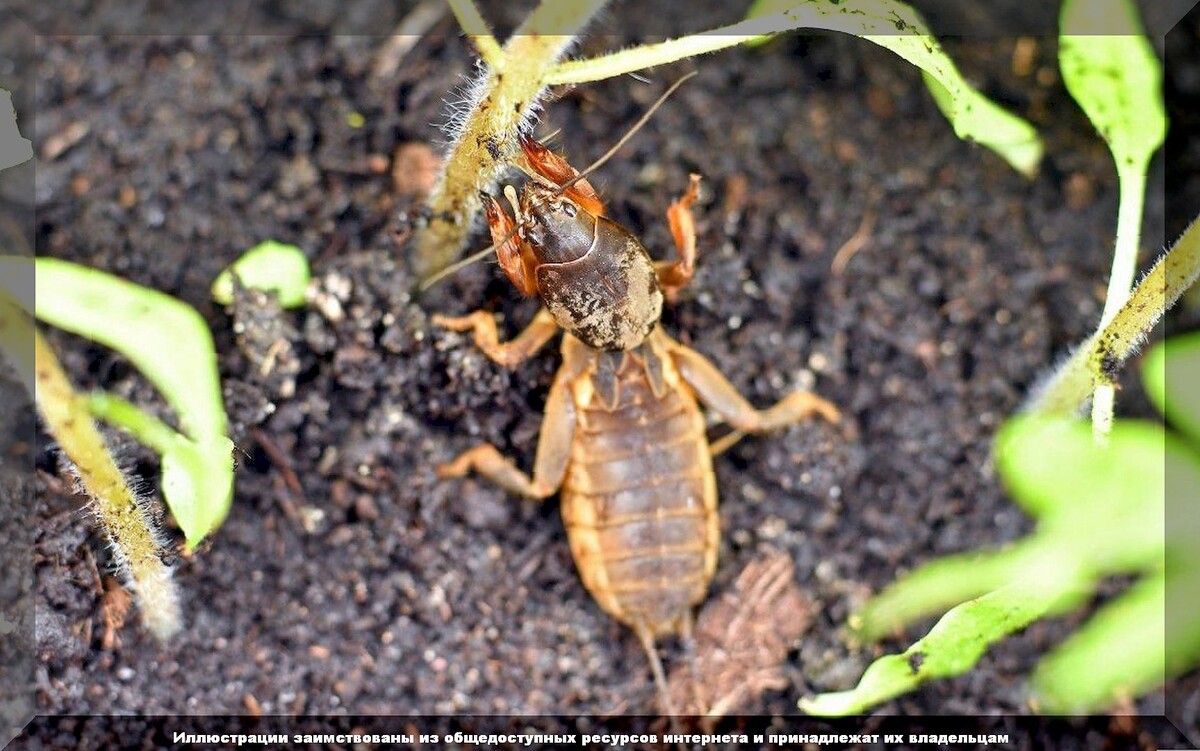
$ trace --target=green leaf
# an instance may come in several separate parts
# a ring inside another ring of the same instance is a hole
[[[856,687],[848,691],[822,694],[800,700],[799,707],[805,713],[822,716],[843,716],[863,713],[869,708],[914,689],[928,680],[962,674],[971,668],[991,645],[1005,636],[1020,630],[1055,606],[1054,598],[1042,590],[1024,585],[1010,585],[957,606],[944,615],[926,636],[900,655],[889,655],[877,660],[869,667]]]
[[[190,547],[194,547],[211,530],[220,524],[227,512],[229,505],[206,502],[212,498],[232,498],[233,480],[231,457],[234,447],[232,441],[222,435],[201,443],[182,436],[160,421],[123,399],[103,392],[91,394],[88,400],[89,411],[97,417],[126,430],[161,455],[162,486],[164,499],[186,536]]]
[[[934,612],[939,612],[1002,586],[1011,576],[1014,569],[1029,552],[1023,548],[989,554],[969,553],[941,558],[923,565],[888,587],[869,601],[851,623],[858,636],[866,640],[882,638]]]
[[[1039,520],[1038,536],[1048,539],[1092,574],[1141,570],[1153,565],[1162,550],[1165,494],[1164,447],[1168,439],[1160,425],[1142,421],[1121,421],[1114,429],[1106,446],[1097,446],[1089,426],[1073,419],[1028,417],[1015,418],[1003,427],[996,441],[997,470],[1015,499]]]
[[[229,509],[233,483],[232,444],[226,436],[226,422],[212,338],[203,319],[192,307],[164,294],[105,273],[52,258],[36,259],[35,315],[45,322],[102,344],[126,356],[161,392],[176,413],[186,436],[177,436],[179,447],[163,455],[164,495],[192,548],[221,522]],[[135,410],[140,418],[117,404],[115,421],[136,432],[151,418]],[[153,425],[140,431],[142,435],[163,436]],[[21,259],[2,259],[1,271]]]
[[[281,306],[288,308],[304,306],[305,294],[311,277],[308,261],[303,252],[296,246],[269,240],[261,243],[247,251],[230,266],[220,273],[212,285],[211,294],[216,302],[226,305],[233,303],[234,289],[233,278],[235,274],[244,287],[277,293]]]
[[[970,599],[1023,581],[1031,582],[1026,589],[1061,608],[1074,607],[1087,592],[1087,587],[1082,585],[1078,557],[1042,536],[1032,536],[1009,549],[989,554],[971,553],[937,559],[923,565],[897,581],[867,602],[859,613],[850,620],[857,635],[866,640],[879,639],[935,612],[939,612]],[[1056,571],[1058,576],[1046,578],[1045,571]]]
[[[1103,608],[1059,648],[1041,660],[1034,673],[1033,683],[1036,705],[1039,711],[1055,714],[1087,714],[1109,706],[1122,697],[1135,696],[1163,683],[1165,670],[1164,636],[1166,607],[1163,575],[1156,575],[1138,582],[1131,590]]]
[[[1120,169],[1125,165],[1135,166],[1142,174],[1150,157],[1162,143],[1166,132],[1166,119],[1162,98],[1162,71],[1157,56],[1142,31],[1135,5],[1128,0],[1064,0],[1060,18],[1060,65],[1066,87],[1108,144]]]
[[[925,80],[939,108],[950,121],[958,137],[979,143],[993,150],[1019,171],[1028,176],[1035,174],[1043,152],[1041,140],[1032,126],[1026,121],[1006,111],[985,97],[967,82],[930,32],[922,18],[908,5],[887,0],[843,0],[839,2],[824,0],[756,0],[747,17],[762,22],[764,28],[776,30],[804,27],[819,28],[853,34],[890,50],[923,71]]]
[[[1143,370],[1143,381],[1145,389],[1159,411],[1166,416],[1171,425],[1186,435],[1196,447],[1200,447],[1200,354],[1200,331],[1173,337],[1155,347],[1147,354]]]
[[[1200,504],[1191,488],[1200,487],[1200,462],[1156,423],[1119,420],[1104,447],[1096,444],[1088,425],[1073,419],[1029,416],[1010,421],[1002,428],[996,442],[996,467],[1015,499],[1038,520],[1037,532],[1006,550],[991,554],[966,554],[933,561],[906,575],[866,604],[852,622],[867,639],[886,635],[941,607],[978,592],[992,591],[950,610],[923,639],[901,655],[882,658],[870,667],[855,690],[818,696],[800,705],[810,713],[836,715],[859,712],[908,690],[930,678],[955,675],[969,669],[992,642],[1040,617],[1081,605],[1102,578],[1117,572],[1159,574],[1166,560],[1173,560],[1185,582],[1200,581],[1200,562],[1188,553],[1200,531]],[[1072,674],[1062,690],[1068,691],[1090,675],[1093,694],[1064,697],[1058,693],[1062,680],[1053,664],[1043,675],[1047,706],[1078,703],[1096,711],[1104,707],[1098,697],[1111,697],[1120,678],[1111,666],[1096,665],[1089,674],[1068,650]],[[1163,671],[1142,652],[1130,652],[1125,674],[1139,686]],[[1078,643],[1094,658],[1105,638],[1125,635],[1102,621]],[[1164,529],[1168,472],[1172,478],[1172,511],[1184,509],[1172,532]],[[1171,654],[1200,652],[1191,630],[1183,629],[1186,639]],[[1179,616],[1180,623],[1200,624],[1200,612],[1186,611]],[[921,654],[920,670],[911,669],[913,654]],[[1122,624],[1121,629],[1137,631],[1139,627]],[[1168,551],[1164,537],[1173,541]]]

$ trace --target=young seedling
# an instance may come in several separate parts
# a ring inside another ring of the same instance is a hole
[[[1170,355],[1176,383],[1194,383],[1200,375],[1200,337],[1166,344],[1150,353],[1145,374],[1146,389],[1158,406],[1192,443],[1187,447],[1152,424],[1118,420],[1105,444],[1097,444],[1087,429],[1073,418],[1102,371],[1110,380],[1166,311],[1200,275],[1200,223],[1198,219],[1146,276],[1110,322],[1081,345],[1021,417],[1004,427],[996,444],[997,468],[1017,501],[1040,522],[1037,534],[1000,553],[956,555],[926,564],[876,596],[850,623],[859,638],[877,640],[923,617],[953,605],[926,636],[901,654],[885,656],[871,665],[855,689],[803,699],[799,707],[807,713],[832,716],[858,713],[933,679],[969,671],[991,644],[1043,617],[1079,604],[1103,577],[1119,573],[1143,572],[1148,576],[1039,665],[1034,680],[1038,709],[1075,713],[1100,710],[1122,697],[1137,695],[1200,661],[1200,612],[1185,588],[1200,585],[1200,561],[1193,542],[1200,537],[1197,498],[1165,494],[1193,486],[1200,477],[1200,405],[1190,389],[1168,399],[1163,374]],[[1174,603],[1173,640],[1162,646],[1164,602]],[[1164,509],[1169,503],[1187,523],[1164,528]],[[1164,465],[1172,483],[1164,485]]]
[[[267,240],[248,250],[232,264],[218,275],[211,288],[213,300],[227,306],[234,302],[234,277],[245,287],[275,293],[284,309],[304,306],[311,274],[307,258],[298,247],[273,240]]]
[[[1200,275],[1200,224],[1194,223],[1129,294],[1136,263],[1147,166],[1165,133],[1158,60],[1139,30],[1134,7],[1124,0],[1104,0],[1100,5],[1067,0],[1061,14],[1060,62],[1067,87],[1106,140],[1117,164],[1121,192],[1115,258],[1100,326],[1032,396],[1025,412],[1002,428],[995,447],[998,471],[1015,499],[1039,522],[1037,533],[1002,552],[945,557],[919,568],[870,601],[850,624],[860,638],[876,639],[953,605],[926,636],[902,654],[884,657],[870,666],[855,689],[802,699],[800,707],[813,714],[840,715],[861,712],[932,679],[967,672],[991,644],[1043,617],[1075,607],[1092,594],[1099,580],[1114,574],[1141,574],[1143,578],[1039,664],[1033,679],[1035,709],[1061,713],[1097,711],[1148,690],[1200,660],[1200,611],[1184,588],[1200,586],[1200,560],[1194,552],[1196,499],[1166,494],[1195,485],[1200,473],[1197,445],[1189,447],[1154,423],[1112,420],[1112,383],[1164,313]],[[1166,504],[1184,509],[1185,523],[1164,529]],[[1072,419],[1093,394],[1093,428]],[[1175,625],[1163,640],[1166,601],[1176,602]],[[1148,392],[1165,394],[1151,366],[1146,372]],[[1170,418],[1183,424],[1200,411],[1181,409]],[[1151,364],[1165,357],[1159,349],[1150,358]]]
[[[1200,275],[1200,222],[1196,221],[1151,270],[1111,321],[1084,343],[1031,404],[1028,415],[1003,428],[996,447],[997,468],[1017,501],[1040,522],[1037,535],[999,553],[952,556],[926,564],[876,596],[850,623],[858,638],[876,641],[921,618],[953,605],[928,634],[902,654],[885,656],[871,665],[855,689],[803,699],[799,707],[808,713],[829,716],[859,713],[932,679],[957,675],[971,669],[991,644],[1045,616],[1078,605],[1103,577],[1117,573],[1150,572],[1146,579],[1039,666],[1034,682],[1040,710],[1081,712],[1102,709],[1119,697],[1137,695],[1164,680],[1162,636],[1163,597],[1178,607],[1170,633],[1180,638],[1165,645],[1170,676],[1197,662],[1200,619],[1183,587],[1200,585],[1200,565],[1193,548],[1200,531],[1176,524],[1164,533],[1163,516],[1166,503],[1181,511],[1182,520],[1200,519],[1194,498],[1165,498],[1166,489],[1186,489],[1193,474],[1200,473],[1200,459],[1184,460],[1177,441],[1152,425],[1119,420],[1106,445],[1096,445],[1086,428],[1071,419],[1091,392],[1099,360],[1111,379],[1163,314]],[[1171,342],[1148,355],[1145,381],[1153,400],[1190,439],[1192,455],[1200,450],[1200,408],[1192,396],[1167,399],[1163,376],[1167,353],[1178,353],[1177,384],[1200,375],[1200,343],[1193,337],[1189,348]],[[1167,567],[1166,584],[1160,576],[1165,555],[1175,568]],[[1173,483],[1164,486],[1164,466]]]
[[[1161,65],[1143,32],[1132,0],[1065,0],[1061,9],[1059,57],[1064,83],[1106,142],[1115,161],[1120,191],[1115,248],[1111,274],[1100,324],[1101,328],[1110,323],[1127,299],[1135,276],[1149,160],[1165,139],[1166,121],[1161,91]],[[1092,421],[1097,440],[1103,440],[1112,423],[1115,387],[1103,369],[1095,369],[1096,381],[1092,406]]]
[[[92,421],[93,414],[128,431],[161,454],[163,496],[192,549],[224,519],[229,507],[233,481],[232,444],[228,438],[211,336],[197,311],[173,298],[92,269],[49,258],[36,259],[35,299],[13,282],[29,267],[28,259],[0,258],[0,290],[4,306],[4,354],[17,368],[32,369],[36,383],[35,397],[47,426],[80,473],[82,484],[93,500],[97,516],[113,544],[117,562],[140,601],[144,621],[154,633],[165,637],[179,627],[177,598],[164,565],[163,541],[143,502],[130,490]],[[184,432],[178,432],[129,403],[104,393],[84,397],[75,393],[45,341],[34,331],[27,312],[50,324],[91,339],[122,353],[157,386],[174,409]],[[35,361],[31,367],[21,343],[34,340]]]
[[[620,51],[594,58],[558,62],[577,32],[604,3],[593,0],[565,0],[559,3],[543,2],[501,51],[471,0],[457,0],[451,4],[463,28],[474,39],[487,66],[450,122],[452,145],[442,174],[429,201],[428,225],[418,233],[414,266],[421,277],[448,265],[462,249],[479,208],[478,192],[488,188],[513,156],[512,145],[529,126],[547,87],[596,81],[767,38],[778,33],[803,28],[837,31],[858,36],[885,47],[921,69],[939,107],[950,118],[958,134],[992,148],[1023,173],[1033,174],[1040,160],[1043,146],[1031,125],[997,106],[970,87],[929,32],[920,16],[905,4],[891,0],[842,0],[838,2],[759,2],[745,21],[694,35]],[[554,44],[530,33],[531,28],[555,28]],[[546,26],[552,4],[560,15],[553,26]]]
[[[1038,664],[1033,676],[1031,706],[1048,713],[1079,714],[1103,711],[1119,701],[1138,696],[1200,663],[1200,602],[1193,596],[1200,586],[1200,557],[1194,543],[1200,536],[1200,501],[1193,492],[1200,484],[1200,403],[1166,397],[1163,371],[1200,377],[1200,337],[1193,335],[1152,351],[1144,376],[1148,393],[1183,431],[1183,436],[1165,432],[1159,423],[1118,419],[1104,445],[1095,444],[1089,427],[1069,416],[1022,416],[1004,425],[996,444],[997,469],[1014,499],[1039,522],[1036,533],[1003,551],[947,557],[918,568],[869,602],[852,624],[859,636],[874,641],[932,612],[954,605],[923,638],[902,654],[886,656],[872,663],[855,689],[805,698],[799,708],[811,714],[834,716],[860,713],[934,678],[957,675],[969,670],[992,643],[1040,618],[1080,606],[1102,579],[1122,573],[1142,577],[1125,593],[1099,610],[1087,623]],[[1164,523],[1169,506],[1173,524]]]
[[[0,351],[24,383],[33,385],[38,408],[50,433],[73,464],[83,490],[91,500],[91,508],[110,541],[119,573],[136,598],[145,628],[161,639],[170,638],[181,626],[179,599],[169,568],[164,562],[168,558],[163,537],[145,500],[136,494],[116,464],[89,412],[86,398],[75,392],[51,349],[24,311],[0,292]],[[29,343],[33,340],[33,361],[28,360]]]
[[[232,327],[238,347],[248,360],[256,382],[266,393],[282,399],[289,399],[295,395],[296,383],[302,364],[295,345],[300,336],[285,313],[285,309],[300,307],[306,304],[311,275],[307,258],[298,247],[268,240],[247,251],[217,277],[211,289],[214,300],[225,305],[232,318]],[[340,308],[335,297],[317,294],[313,300],[314,305],[329,312],[335,304]]]

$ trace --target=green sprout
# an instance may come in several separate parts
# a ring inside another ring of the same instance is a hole
[[[1163,373],[1170,368],[1173,377],[1200,376],[1200,335],[1193,335],[1160,345],[1150,354],[1144,374],[1147,391],[1184,434],[1167,433],[1159,423],[1117,419],[1105,444],[1096,444],[1088,426],[1068,416],[1025,415],[1003,426],[995,448],[998,472],[1015,500],[1039,522],[1036,533],[999,552],[946,557],[916,569],[869,602],[851,624],[862,639],[876,640],[924,616],[955,604],[924,637],[902,654],[886,656],[870,666],[855,689],[805,698],[799,707],[810,714],[833,716],[859,713],[934,678],[958,675],[971,668],[991,644],[1040,618],[1070,610],[1086,602],[1103,579],[1122,573],[1142,577],[1127,592],[1102,607],[1086,624],[1040,662],[1033,673],[1031,704],[1040,711],[1068,714],[1101,711],[1119,701],[1140,695],[1200,662],[1200,604],[1192,595],[1200,584],[1200,556],[1193,545],[1200,532],[1200,431],[1200,405],[1193,399],[1167,398]],[[1168,507],[1172,508],[1172,526],[1164,524]]]
[[[598,81],[738,45],[762,41],[775,34],[803,28],[837,31],[858,36],[884,47],[921,69],[939,107],[951,120],[958,134],[994,149],[1019,170],[1032,175],[1040,159],[1043,146],[1031,125],[998,107],[969,86],[913,9],[895,0],[843,0],[833,3],[818,0],[758,0],[745,21],[702,33],[589,58],[558,62],[579,31],[604,4],[603,0],[544,0],[502,49],[471,0],[455,0],[450,4],[463,28],[472,39],[488,68],[470,88],[469,105],[451,125],[453,144],[429,202],[430,223],[418,234],[414,266],[421,277],[448,265],[464,245],[480,205],[479,191],[490,187],[502,169],[512,161],[514,136],[529,125],[548,86]]]
[[[859,639],[876,640],[951,606],[927,635],[902,653],[875,660],[854,689],[804,698],[799,707],[809,714],[835,716],[860,713],[932,679],[962,674],[973,667],[992,644],[1037,620],[1081,605],[1105,576],[1139,572],[1144,578],[1039,664],[1033,680],[1036,707],[1051,712],[1090,712],[1143,692],[1200,661],[1200,605],[1168,612],[1174,619],[1164,644],[1164,604],[1194,603],[1184,593],[1200,584],[1200,559],[1193,546],[1200,533],[1200,498],[1188,494],[1200,478],[1200,402],[1193,393],[1166,392],[1166,370],[1176,383],[1194,383],[1200,374],[1200,335],[1169,341],[1148,354],[1143,378],[1150,398],[1188,440],[1164,433],[1159,424],[1118,419],[1103,444],[1074,415],[1091,392],[1098,360],[1110,376],[1134,353],[1161,316],[1200,275],[1200,219],[1150,271],[1111,320],[1084,343],[1029,406],[1027,415],[1010,420],[1001,430],[995,446],[997,470],[1016,501],[1039,522],[1037,533],[1005,550],[988,554],[970,553],[935,560],[910,573],[867,603],[849,624]],[[1163,528],[1166,506],[1180,511],[1185,523]]]
[[[230,505],[233,481],[232,444],[228,438],[212,339],[202,318],[190,306],[163,294],[98,271],[52,258],[35,259],[35,298],[12,281],[31,264],[27,258],[0,258],[0,347],[9,363],[36,385],[34,397],[48,429],[77,470],[99,520],[114,547],[116,562],[139,601],[143,619],[151,631],[164,638],[179,628],[178,599],[163,556],[164,540],[146,503],[132,491],[93,422],[93,415],[126,430],[162,455],[162,486],[164,498],[192,549],[225,518]],[[129,403],[104,392],[83,397],[75,392],[55,355],[27,316],[31,313],[42,321],[108,346],[126,356],[161,392],[176,412],[183,434]],[[34,361],[30,363],[24,342],[34,341]]]
[[[183,432],[177,434],[132,405],[118,405],[114,400],[93,401],[92,407],[109,408],[100,416],[129,431],[162,454],[163,488],[165,500],[183,531],[189,548],[193,548],[227,516],[233,487],[232,443],[229,439],[212,338],[202,317],[191,307],[164,294],[101,272],[54,259],[40,257],[36,262],[36,317],[54,326],[90,339],[122,353],[160,390],[177,415]]]
[[[147,505],[133,490],[118,467],[87,409],[86,400],[75,392],[49,345],[36,329],[27,312],[4,291],[0,291],[0,353],[34,394],[38,408],[49,431],[72,462],[83,490],[92,500],[92,509],[112,544],[119,573],[136,598],[143,623],[149,631],[162,640],[179,630],[181,619],[178,593],[164,559],[164,542]]]
[[[1115,249],[1101,325],[1109,323],[1129,295],[1135,275],[1149,160],[1165,140],[1166,120],[1161,94],[1162,71],[1158,58],[1142,31],[1134,3],[1129,0],[1065,0],[1061,9],[1059,58],[1065,86],[1106,142],[1115,161],[1120,189]],[[1093,427],[1098,440],[1102,440],[1112,422],[1115,389],[1111,379],[1101,378],[1095,388],[1092,406]]]
[[[972,668],[990,645],[1038,619],[1078,607],[1091,597],[1100,581],[1118,573],[1142,577],[1039,663],[1032,678],[1034,708],[1048,712],[1077,713],[1101,710],[1145,692],[1200,662],[1200,608],[1190,594],[1200,585],[1200,558],[1194,550],[1200,501],[1191,491],[1200,479],[1200,406],[1193,397],[1167,398],[1163,373],[1167,368],[1200,376],[1200,338],[1173,340],[1149,353],[1143,376],[1150,397],[1185,437],[1167,433],[1155,422],[1112,419],[1115,377],[1165,313],[1200,276],[1200,222],[1194,222],[1132,291],[1149,159],[1164,141],[1166,122],[1160,95],[1161,72],[1158,60],[1141,32],[1133,5],[1125,0],[1103,0],[1100,4],[1066,0],[1061,13],[1060,63],[1066,86],[1107,142],[1117,166],[1121,197],[1112,275],[1099,327],[1034,393],[1021,416],[1007,422],[995,445],[997,468],[1011,495],[1039,523],[1035,534],[999,552],[955,555],[928,563],[887,588],[850,620],[853,631],[862,639],[875,640],[950,607],[928,634],[903,653],[875,660],[854,689],[804,698],[799,707],[815,715],[842,715],[862,712],[934,678],[958,675]],[[1093,404],[1091,429],[1073,419],[1090,397]],[[1165,524],[1167,506],[1180,511],[1183,523]]]
[[[248,250],[232,264],[218,275],[211,287],[211,293],[214,300],[224,305],[232,305],[234,298],[234,276],[245,287],[275,293],[284,308],[294,308],[304,305],[311,274],[307,258],[298,247],[273,240],[267,240]]]

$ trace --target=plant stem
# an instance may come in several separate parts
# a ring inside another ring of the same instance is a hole
[[[460,26],[471,39],[484,61],[493,69],[498,71],[503,69],[503,51],[498,43],[472,0],[448,0],[450,7]]]
[[[163,563],[161,541],[146,513],[115,463],[93,420],[87,413],[84,400],[76,394],[47,342],[35,328],[36,400],[48,428],[77,467],[82,484],[93,501],[95,514],[112,542],[119,566],[126,569],[131,587],[138,599],[144,624],[159,638],[168,638],[179,629],[181,620],[178,594],[171,577],[170,569]]]
[[[1162,316],[1195,281],[1200,274],[1200,217],[1196,218],[1169,251],[1160,258],[1110,319],[1082,344],[1034,396],[1024,411],[1036,414],[1074,414],[1099,384],[1111,384],[1125,361],[1134,354]]]
[[[1101,328],[1110,323],[1128,299],[1136,271],[1139,240],[1144,201],[1148,155],[1147,160],[1133,165],[1118,162],[1118,172],[1120,192],[1116,238],[1112,269],[1101,319]],[[1093,395],[1092,412],[1093,434],[1098,443],[1103,443],[1111,431],[1115,396],[1115,385],[1110,381],[1101,381],[1097,386]]]
[[[429,224],[418,234],[413,265],[418,276],[423,277],[451,263],[464,245],[481,205],[478,191],[491,187],[504,167],[511,163],[515,135],[530,122],[546,87],[545,74],[566,52],[580,30],[604,4],[607,0],[543,0],[503,48],[500,66],[492,66],[470,88],[469,110],[460,123],[452,125],[454,144],[444,163],[442,174],[429,199]],[[472,22],[467,11],[467,23]]]
[[[24,311],[4,296],[0,296],[0,349],[12,363],[27,386],[33,385],[35,401],[49,431],[75,466],[84,489],[92,500],[92,509],[112,544],[117,564],[138,601],[144,626],[163,640],[178,631],[181,621],[179,599],[169,568],[163,563],[162,544],[144,508],[128,485],[86,408],[86,400],[75,392],[53,351]],[[33,358],[31,363],[28,350],[32,339]]]
[[[574,84],[598,81],[699,55],[717,51],[767,37],[771,35],[744,33],[749,29],[763,29],[762,20],[742,22],[703,33],[611,53],[592,58],[568,61],[560,64],[546,75],[547,85]]]
[[[928,86],[942,112],[949,118],[958,136],[990,148],[1023,173],[1031,177],[1035,172],[1044,148],[1032,125],[1002,109],[971,87],[939,45],[918,13],[898,0],[810,0],[797,2],[778,13],[760,16],[698,34],[603,55],[596,58],[563,62],[546,75],[547,84],[581,83],[598,80],[742,44],[759,42],[774,34],[804,28],[820,29],[853,35],[883,47],[922,70]]]
[[[807,0],[774,14],[764,15],[695,35],[555,65],[580,28],[605,4],[604,0],[544,0],[504,48],[502,60],[492,62],[490,70],[471,86],[466,115],[451,125],[454,144],[429,201],[428,224],[419,232],[412,267],[422,279],[449,266],[461,249],[481,204],[477,191],[492,186],[501,168],[511,162],[513,133],[526,126],[546,86],[595,81],[766,38],[774,34],[799,28],[817,28],[851,34],[886,48],[924,71],[940,108],[950,117],[959,136],[988,146],[1026,174],[1032,174],[1042,154],[1042,145],[1031,125],[1007,113],[972,89],[936,42],[917,13],[897,0]],[[486,33],[486,25],[469,0],[455,0],[454,11],[469,34]]]

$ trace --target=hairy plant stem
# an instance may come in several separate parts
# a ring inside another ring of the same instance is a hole
[[[428,224],[417,235],[413,268],[422,279],[452,262],[463,247],[482,204],[478,192],[492,186],[504,168],[511,163],[516,134],[530,122],[546,88],[545,75],[567,51],[580,30],[601,8],[607,0],[543,0],[507,43],[497,59],[491,60],[481,78],[471,85],[472,97],[464,121],[456,127],[455,139],[429,201]],[[452,7],[471,36],[492,38],[477,11],[468,0],[458,0]],[[497,56],[485,40],[480,50],[485,59]]]
[[[503,63],[503,51],[472,0],[447,0],[450,8],[463,31],[470,37],[484,62],[495,70],[501,70]]]
[[[120,471],[87,408],[87,399],[76,393],[48,343],[34,325],[26,312],[0,294],[0,349],[26,385],[34,387],[34,398],[48,430],[74,465],[83,488],[92,501],[91,508],[113,546],[114,556],[123,577],[137,599],[142,620],[147,629],[162,640],[177,632],[181,624],[179,597],[169,567],[165,565],[163,545],[146,508],[139,500]],[[32,339],[32,362],[29,352]]]
[[[605,0],[544,0],[501,52],[472,0],[451,0],[451,6],[465,32],[472,38],[489,67],[471,87],[465,113],[450,126],[454,142],[429,201],[424,225],[417,234],[412,266],[424,283],[456,261],[481,205],[478,191],[492,186],[502,168],[510,163],[513,153],[513,135],[528,124],[547,86],[591,82],[767,38],[774,34],[800,28],[818,28],[852,34],[886,48],[921,69],[938,105],[951,121],[958,135],[990,147],[1026,175],[1033,175],[1042,154],[1041,142],[1031,125],[1007,113],[975,91],[940,48],[917,13],[904,4],[893,0],[858,0],[829,3],[814,0],[703,33],[627,49],[587,59],[558,62],[582,26],[605,4]]]
[[[1036,414],[1075,414],[1099,385],[1113,385],[1116,375],[1127,359],[1135,353],[1164,314],[1195,281],[1200,274],[1200,216],[1185,231],[1172,248],[1159,259],[1106,324],[1102,324],[1051,377],[1026,406],[1025,411]]]

